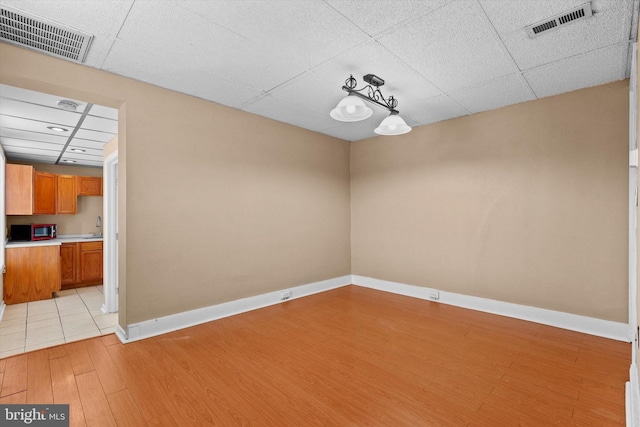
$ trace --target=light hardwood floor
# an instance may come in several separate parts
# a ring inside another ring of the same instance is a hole
[[[624,426],[624,387],[630,363],[631,344],[623,343],[536,324],[353,286],[349,286],[126,345],[112,334],[0,360],[0,403],[70,403],[72,425],[169,426],[221,425],[309,426],[314,425],[357,426]]]

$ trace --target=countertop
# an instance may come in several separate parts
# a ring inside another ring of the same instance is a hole
[[[47,246],[59,246],[64,243],[89,242],[99,241],[103,241],[103,237],[93,237],[90,233],[85,235],[62,235],[54,239],[37,241],[8,241],[5,245],[7,249],[14,248],[28,247]]]

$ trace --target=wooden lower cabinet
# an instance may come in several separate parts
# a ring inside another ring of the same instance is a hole
[[[58,245],[52,246],[43,246],[16,248],[6,248],[6,272],[4,278],[4,300],[6,304],[13,304],[47,299],[51,299],[53,293],[61,289],[61,260]]]
[[[86,286],[102,284],[103,278],[103,243],[99,241],[94,242],[65,243],[61,245],[60,251],[61,261],[61,277],[62,289],[67,289]]]
[[[77,249],[77,243],[63,243],[60,248],[61,266],[61,282],[62,286],[74,284],[77,282],[77,264],[78,260]]]

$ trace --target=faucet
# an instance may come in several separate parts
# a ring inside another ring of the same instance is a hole
[[[99,228],[99,233],[94,234],[94,237],[103,237],[102,228],[102,220],[101,216],[98,216],[97,219],[96,228]]]

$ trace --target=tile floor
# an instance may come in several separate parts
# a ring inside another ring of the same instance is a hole
[[[0,359],[12,355],[115,332],[118,318],[118,313],[106,314],[102,313],[101,309],[104,299],[102,286],[92,286],[61,291],[56,293],[56,297],[52,299],[11,305],[6,306],[4,314],[0,323]]]

